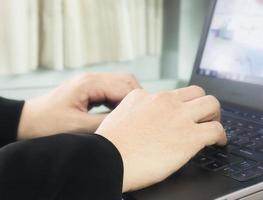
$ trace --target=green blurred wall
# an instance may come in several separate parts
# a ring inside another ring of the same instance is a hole
[[[178,79],[186,83],[189,80],[195,58],[196,53],[204,23],[205,17],[208,11],[210,0],[164,0],[164,24],[163,35],[164,39],[163,44],[163,53],[161,63],[161,78],[171,78]]]

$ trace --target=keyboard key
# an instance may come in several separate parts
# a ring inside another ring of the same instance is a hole
[[[260,147],[255,150],[261,153],[263,153],[263,147]]]
[[[243,131],[243,132],[239,134],[244,137],[249,137],[250,138],[258,135],[259,134],[255,131]]]
[[[258,161],[263,161],[263,153],[254,151],[255,150],[252,150],[244,148],[235,148],[237,149],[232,149],[231,153],[235,154],[239,156],[247,158],[251,160]]]
[[[241,146],[245,144],[249,143],[250,139],[247,137],[241,137],[243,136],[239,137],[241,136],[237,137],[233,140],[229,142],[235,145]]]
[[[257,133],[259,134],[263,134],[263,128],[262,128],[258,130]],[[263,117],[262,120],[263,122]]]
[[[226,166],[226,164],[221,162],[215,161],[214,161],[211,163],[206,165],[205,168],[210,169],[208,170],[216,171],[225,166]]]
[[[262,143],[263,145],[263,135],[259,135],[261,136],[256,136],[251,138],[250,140],[251,142],[255,142]]]
[[[228,144],[232,144],[235,145],[233,144],[237,145],[235,144],[238,139],[236,136],[232,135],[227,135],[227,144],[230,145]]]
[[[221,108],[222,112],[233,113],[235,112],[235,110],[231,108],[227,107],[223,107]]]
[[[251,117],[250,118],[254,120],[258,118],[257,115],[253,114],[249,116]]]
[[[226,176],[231,176],[233,174],[238,173],[241,171],[231,166],[226,166],[228,167],[225,167],[218,172]]]
[[[218,152],[215,154],[211,156],[221,162],[229,164],[235,163],[243,161],[243,159],[239,157],[226,153],[222,152]]]
[[[207,147],[201,151],[200,154],[207,156],[208,156],[212,155],[218,151],[216,148],[212,147]]]
[[[260,174],[263,174],[263,164],[261,164],[257,166],[256,167],[251,169],[251,170],[255,170],[256,171]]]
[[[240,136],[247,137],[248,137],[247,134],[245,134],[244,130],[239,129],[235,129],[237,130],[234,130],[226,132],[227,137],[229,140],[233,140]]]
[[[247,129],[251,131],[255,130],[257,128],[253,125],[250,124],[246,126]]]
[[[231,126],[226,126],[224,127],[226,132],[234,131],[238,128]]]
[[[245,145],[243,146],[249,149],[255,150],[256,149],[260,147],[262,145],[260,143],[256,142],[250,142]]]
[[[226,123],[228,124],[232,124],[233,123],[232,120],[227,120]]]
[[[207,164],[211,162],[212,162],[214,161],[209,158],[203,155],[197,155],[193,160],[194,163],[199,165],[203,165]]]
[[[254,178],[261,176],[261,174],[259,174],[259,173],[255,171],[250,171],[250,170],[248,171],[244,171],[236,174],[232,174],[231,177],[238,181],[245,182],[243,181],[248,181]]]
[[[234,151],[236,149],[240,147],[230,144],[229,145],[221,147],[218,147],[216,148],[222,152],[226,153],[230,153]]]
[[[233,167],[241,171],[243,170],[247,170],[248,169],[256,166],[257,164],[258,163],[253,161],[247,160],[245,161],[243,161],[239,163],[232,165]]]
[[[237,127],[242,128],[246,126],[241,122],[239,122],[235,125],[237,125]]]
[[[249,115],[249,113],[245,112],[243,112],[241,116],[244,116],[242,117],[247,118]]]

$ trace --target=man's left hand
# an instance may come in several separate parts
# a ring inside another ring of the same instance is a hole
[[[27,139],[56,134],[61,133],[94,133],[106,116],[106,114],[92,114],[88,112],[93,106],[101,105],[105,105],[112,108],[118,105],[128,93],[135,89],[140,88],[139,84],[134,76],[130,74],[91,73],[89,74],[85,74],[72,80],[66,82],[46,95],[27,101],[25,103],[22,113],[18,130],[18,139]]]

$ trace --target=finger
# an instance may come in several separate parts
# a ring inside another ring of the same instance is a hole
[[[92,104],[93,105],[101,105],[105,103],[115,106],[119,104],[122,99],[133,90],[141,87],[136,79],[133,75],[129,74],[112,74],[108,73],[94,74],[91,73],[81,77],[84,81],[80,82],[80,87],[85,88],[87,88],[85,93],[88,97],[87,99],[91,105],[89,105],[90,108]]]
[[[201,141],[202,142],[204,146],[218,145],[222,145],[220,146],[226,145],[227,141],[227,139],[225,131],[221,123],[220,123],[216,121],[211,121],[213,122],[208,122],[199,124],[197,125],[198,133],[198,137],[200,137]]]
[[[80,116],[78,122],[78,127],[77,131],[81,133],[95,133],[95,132],[102,122],[107,116],[109,114],[103,113],[105,114],[94,114],[80,113]]]
[[[221,107],[219,102],[215,97],[211,96],[203,96],[205,97],[198,98],[191,101],[185,103],[185,104],[188,109],[187,108],[188,113],[193,120],[198,123],[203,122],[214,120],[220,121],[220,107]]]
[[[211,115],[199,121],[199,123],[207,122],[212,121],[216,121],[221,122],[221,113],[220,108],[218,112],[217,111],[215,115]]]
[[[131,88],[129,89],[140,89],[142,88],[138,81],[134,75],[130,73],[115,73],[117,74],[113,74],[122,82],[122,85],[125,84]]]
[[[182,88],[174,91],[173,93],[178,96],[181,101],[185,102],[193,100],[197,98],[199,98],[205,96],[205,92],[201,87],[197,86],[189,86],[191,87]]]
[[[119,74],[121,75],[117,75],[112,79],[108,79],[106,84],[108,85],[108,89],[105,93],[105,96],[108,102],[107,103],[112,106],[112,105],[115,106],[119,104],[130,92],[136,89],[140,89],[142,88],[138,81],[136,79],[134,75],[130,74]]]

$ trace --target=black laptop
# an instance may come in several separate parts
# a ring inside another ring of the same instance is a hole
[[[242,200],[263,200],[263,0],[212,0],[209,14],[200,45],[192,76],[191,83],[202,86],[209,93],[219,98],[222,104],[222,122],[227,132],[228,144],[226,147],[218,147],[214,146],[204,149],[185,166],[179,171],[162,183],[132,194],[132,199],[141,200],[206,200],[214,199],[223,200],[241,199]]]

